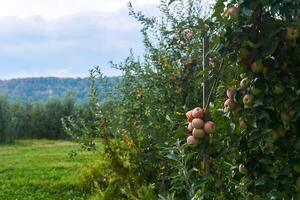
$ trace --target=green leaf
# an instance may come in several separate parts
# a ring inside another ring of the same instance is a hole
[[[169,5],[170,5],[176,1],[178,0],[170,0],[168,4]]]

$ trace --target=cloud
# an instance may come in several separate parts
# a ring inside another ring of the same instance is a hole
[[[138,22],[128,16],[128,8],[122,8],[118,12],[88,11],[73,14],[53,19],[41,16],[34,16],[23,18],[18,16],[0,17],[0,79],[4,79],[16,77],[41,76],[87,76],[89,69],[95,66],[101,66],[105,75],[118,75],[121,73],[109,67],[108,61],[112,60],[119,62],[129,55],[129,50],[132,48],[137,55],[143,55],[143,50],[142,37],[139,31],[141,27]],[[158,14],[157,9],[152,5],[144,5],[137,9],[146,11]]]
[[[98,11],[110,13],[113,12],[117,12],[125,7],[129,0],[113,0],[109,1],[105,0],[8,0],[0,0],[1,7],[0,8],[0,16],[7,16],[30,17],[36,15],[41,16],[48,19],[52,19],[59,18],[64,16],[71,15],[78,13],[90,11]],[[159,5],[159,0],[130,0],[134,5],[138,6],[142,6],[148,4],[155,5]]]

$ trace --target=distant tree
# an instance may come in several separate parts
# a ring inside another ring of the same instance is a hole
[[[9,121],[11,118],[11,116],[9,110],[9,104],[5,96],[0,96],[0,143],[7,143],[13,141],[14,137],[14,136],[9,130]]]

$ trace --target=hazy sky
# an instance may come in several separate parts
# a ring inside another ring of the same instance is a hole
[[[94,66],[101,66],[103,71],[107,75],[118,75],[118,72],[110,68],[108,62],[113,59],[116,62],[121,62],[129,53],[131,47],[137,55],[141,55],[143,50],[141,34],[139,33],[140,26],[135,20],[128,16],[127,0],[20,0],[0,0],[0,79],[6,79],[18,77],[49,76],[71,77],[88,76],[88,70]],[[148,14],[157,13],[157,6],[160,0],[131,0],[133,6],[139,10],[143,10]]]

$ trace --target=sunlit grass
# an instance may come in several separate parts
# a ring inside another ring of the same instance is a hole
[[[0,145],[0,200],[15,200],[56,199],[66,200],[67,199],[85,199],[85,195],[80,186],[80,178],[78,175],[82,167],[93,160],[98,154],[87,152],[81,152],[78,156],[71,158],[67,155],[73,150],[78,150],[79,146],[71,142],[65,141],[39,140],[21,140],[12,145]]]

